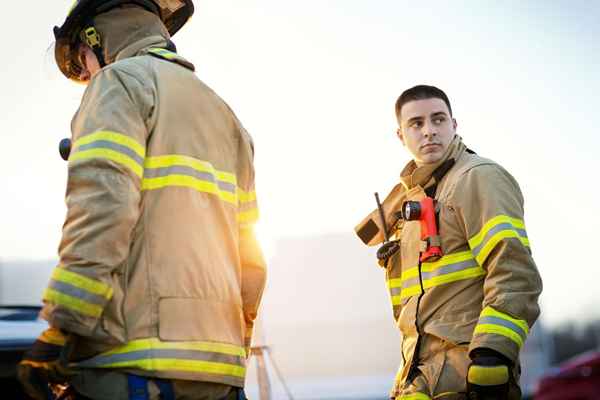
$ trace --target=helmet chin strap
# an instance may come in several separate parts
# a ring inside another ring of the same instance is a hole
[[[99,34],[93,25],[94,24],[85,24],[80,34],[80,40],[91,48],[98,60],[100,67],[102,68],[106,66],[104,55],[101,43],[101,38]]]

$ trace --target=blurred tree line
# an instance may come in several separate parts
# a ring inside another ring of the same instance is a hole
[[[552,364],[557,365],[575,356],[590,350],[600,351],[600,319],[595,319],[582,324],[566,323],[552,330],[550,334],[552,338],[553,350]]]

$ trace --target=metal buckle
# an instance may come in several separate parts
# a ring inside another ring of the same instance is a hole
[[[80,37],[82,42],[86,43],[88,46],[92,48],[92,49],[100,46],[100,36],[94,27],[89,27],[82,30],[81,33]]]

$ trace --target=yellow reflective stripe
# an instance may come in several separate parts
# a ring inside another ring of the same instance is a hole
[[[519,233],[525,231],[525,225],[523,220],[510,217],[506,215],[499,215],[492,218],[485,223],[481,230],[468,241],[469,245],[479,264],[483,265],[489,254],[501,240],[508,238],[516,238],[525,246],[529,246],[529,241],[525,233],[523,236]],[[492,233],[491,237],[487,237],[493,231],[497,231]]]
[[[254,191],[249,191],[247,192],[239,188],[238,187],[237,192],[239,200],[241,203],[248,202],[256,201],[256,192]]]
[[[113,289],[109,286],[97,280],[88,277],[65,269],[59,266],[55,268],[50,279],[66,283],[89,292],[103,297],[108,300],[112,297]]]
[[[522,238],[516,231],[510,230],[503,230],[498,232],[489,239],[479,252],[476,258],[477,262],[482,266],[489,254],[501,240],[509,238],[515,238],[521,241],[522,244],[527,247],[529,246],[529,240],[526,238]]]
[[[474,334],[497,334],[508,338],[514,342],[520,347],[522,346],[529,332],[529,328],[526,321],[514,318],[504,313],[498,311],[489,306],[487,306],[481,312],[478,324],[475,329]]]
[[[258,208],[254,208],[252,209],[247,211],[239,212],[237,218],[238,222],[242,224],[246,224],[253,223],[257,221],[259,217],[259,212]]]
[[[89,292],[103,297],[108,300],[112,297],[113,289],[109,286],[99,281],[77,273],[67,270],[60,266],[57,266],[54,270],[50,279],[66,283]]]
[[[177,54],[162,48],[151,48],[147,50],[149,51],[148,52],[158,55],[167,59],[173,59],[177,57]]]
[[[444,284],[466,279],[473,278],[484,275],[486,273],[484,269],[480,267],[475,267],[463,270],[445,274],[428,279],[425,279],[422,286],[426,289],[430,288]]]
[[[169,186],[177,186],[188,187],[199,191],[217,195],[224,201],[232,204],[236,204],[236,198],[234,194],[229,192],[221,191],[216,183],[200,180],[194,177],[182,175],[168,175],[168,176],[153,178],[145,178],[142,183],[142,190],[151,190],[163,188]]]
[[[485,270],[479,266],[474,268],[470,268],[463,271],[451,272],[451,273],[442,275],[423,281],[423,287],[426,289],[452,282],[461,281],[465,279],[475,278],[482,275],[485,275]]]
[[[401,396],[396,398],[396,399],[401,400],[431,400],[431,399],[428,395],[421,393],[415,393],[411,394],[401,395]]]
[[[414,296],[422,293],[420,284],[416,285],[409,287],[401,290],[401,292],[399,298],[400,300],[405,298]],[[398,296],[393,296],[396,297]]]
[[[403,271],[402,272],[400,280],[405,281],[409,279],[415,278],[419,276],[419,271],[418,267],[413,267]]]
[[[129,367],[152,371],[175,371],[198,372],[213,374],[228,375],[243,378],[245,375],[245,368],[241,366],[223,363],[204,361],[181,359],[159,359],[149,359],[122,361],[108,364],[101,366],[104,368],[122,368]]]
[[[142,178],[143,174],[143,168],[137,163],[126,155],[110,149],[92,149],[90,150],[80,151],[71,154],[69,158],[69,162],[73,162],[79,160],[83,160],[95,158],[105,158],[125,166],[132,170],[138,177]]]
[[[478,324],[474,330],[474,334],[495,334],[507,337],[516,343],[520,348],[523,344],[523,340],[519,334],[508,328],[502,326],[490,324]]]
[[[419,275],[418,267],[413,267],[401,272],[401,278],[392,278],[387,281],[387,285],[389,289],[402,288],[402,283],[410,279],[418,277]],[[401,304],[401,300],[405,298],[413,296],[421,293],[421,289],[420,284],[406,288],[402,289],[399,295],[395,295],[391,294],[392,305],[397,305]]]
[[[426,262],[422,264],[422,272],[428,272],[436,270],[444,266],[461,262],[469,260],[474,258],[472,252],[469,250],[466,251],[445,255],[437,261],[433,262]]]
[[[479,277],[486,274],[484,269],[479,264],[478,266],[471,250],[446,255],[436,262],[424,263],[421,266],[421,273],[424,290],[440,285],[462,280]],[[387,285],[390,292],[392,304],[397,305],[401,304],[401,300],[422,293],[421,284],[415,281],[419,278],[419,270],[417,266],[403,271],[400,278],[393,278],[388,280]],[[398,294],[396,289],[401,289]],[[407,287],[404,285],[412,285]]]
[[[243,378],[245,374],[243,363],[246,353],[243,347],[224,343],[206,342],[163,342],[156,338],[135,340],[123,346],[78,363],[81,367],[102,368],[123,368],[128,367],[154,371],[180,371],[226,375]],[[208,361],[196,358],[206,352],[212,361]],[[236,357],[230,362],[225,361],[232,356]]]
[[[468,371],[468,382],[482,386],[492,386],[501,385],[507,383],[509,379],[508,367],[506,365],[492,366],[488,366],[472,365]]]
[[[393,306],[396,306],[401,304],[401,301],[402,299],[400,295],[393,295],[395,296],[391,296],[391,301]]]
[[[233,184],[237,184],[237,180],[234,174],[222,171],[216,170],[210,162],[199,160],[188,156],[180,155],[166,155],[160,156],[149,157],[145,159],[144,166],[146,168],[164,168],[174,166],[176,165],[189,167],[198,171],[211,173],[214,176],[219,180],[223,182],[227,182]]]
[[[499,215],[492,218],[485,223],[480,232],[475,235],[469,240],[469,244],[472,249],[480,245],[488,231],[497,225],[503,223],[507,223],[512,225],[516,228],[521,229],[525,229],[525,225],[523,221],[519,219],[509,217],[505,215]]]
[[[51,302],[55,304],[72,310],[85,315],[97,318],[101,316],[103,309],[100,305],[89,303],[78,298],[65,294],[59,292],[49,288],[44,291],[43,299]]]
[[[406,270],[402,271],[401,276],[400,278],[393,278],[388,280],[387,283],[388,288],[392,289],[393,288],[401,288],[402,286],[403,281],[414,278],[418,277],[419,275],[418,267],[414,267]]]
[[[522,329],[526,333],[524,334],[529,334],[529,326],[525,320],[517,319],[514,318],[509,315],[496,310],[490,306],[486,306],[481,312],[480,317],[495,317],[506,320],[516,325]]]
[[[129,148],[142,158],[145,157],[146,148],[137,142],[137,141],[130,137],[116,132],[108,131],[99,131],[94,133],[84,136],[75,141],[73,145],[74,150],[78,147],[97,141],[109,141]]]
[[[387,284],[388,288],[398,288],[402,286],[402,280],[403,279],[399,278],[388,279]]]
[[[235,186],[237,185],[237,179],[235,175],[228,172],[216,170],[211,163],[182,155],[163,155],[165,156],[147,157],[144,163],[145,168],[149,169],[153,169],[175,167],[188,167],[195,171],[213,176],[214,180],[206,180],[195,176],[173,173],[164,176],[154,177],[144,177],[142,184],[142,190],[151,190],[163,188],[169,186],[179,186],[192,188],[198,191],[218,195],[223,201],[236,205],[238,200],[235,190],[229,191],[220,189],[218,182],[226,183]]]
[[[65,336],[61,333],[59,329],[53,328],[48,328],[40,335],[39,340],[47,343],[62,346],[65,344],[66,340]]]
[[[244,357],[245,355],[245,349],[239,346],[228,344],[212,342],[164,342],[152,337],[151,339],[142,339],[131,341],[126,345],[101,354],[106,355],[120,354],[150,349],[186,350],[199,351],[206,351]]]

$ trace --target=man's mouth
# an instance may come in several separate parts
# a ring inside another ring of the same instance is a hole
[[[428,143],[426,144],[421,146],[421,151],[424,153],[428,153],[436,151],[441,145],[438,143]]]

